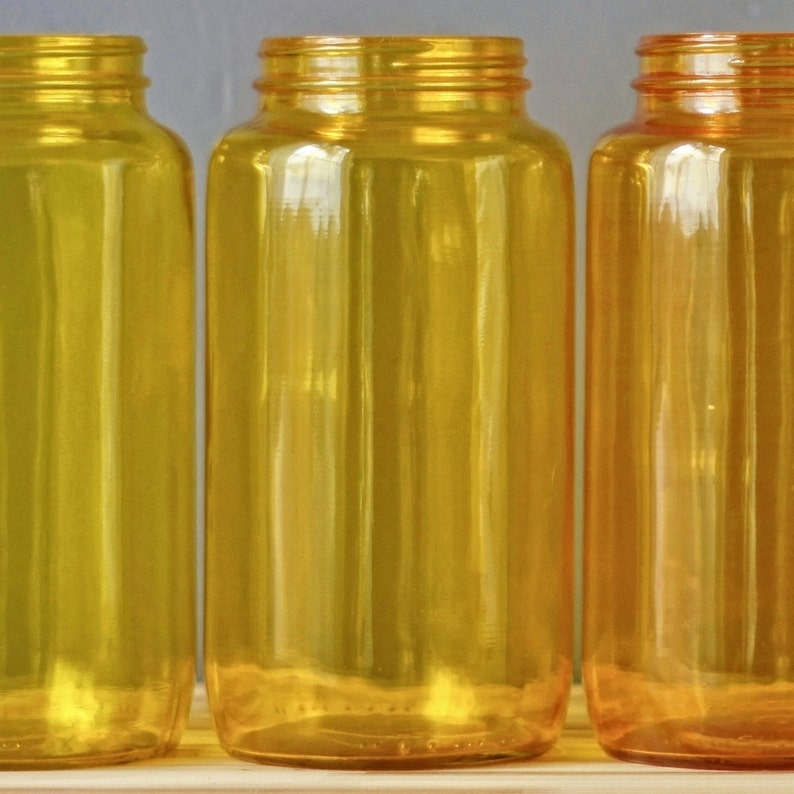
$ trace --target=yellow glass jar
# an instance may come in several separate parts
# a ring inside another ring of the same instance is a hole
[[[161,754],[176,743],[186,719],[194,677],[193,264],[190,167],[184,146],[145,114],[141,39],[121,36],[0,36],[0,623],[0,768],[75,766],[123,761]]]
[[[572,189],[568,155],[558,139],[525,117],[522,42],[507,38],[309,38],[265,41],[261,113],[220,141],[210,164],[208,203],[208,373],[206,676],[211,708],[222,744],[236,756],[254,761],[347,767],[430,766],[538,754],[553,744],[561,726],[570,676],[572,417]]]
[[[631,760],[686,766],[747,767],[794,766],[794,246],[794,34],[717,34],[649,36],[641,42],[638,115],[600,140],[591,160],[589,201],[585,493],[586,531],[584,668],[591,713],[600,742],[611,754]]]

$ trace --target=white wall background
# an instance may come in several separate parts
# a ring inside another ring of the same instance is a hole
[[[196,179],[199,291],[203,284],[203,214],[206,165],[212,145],[223,132],[254,114],[257,97],[250,84],[258,74],[257,47],[265,36],[316,34],[451,34],[512,35],[524,38],[529,61],[528,74],[534,85],[527,98],[530,115],[562,136],[571,150],[576,175],[580,249],[584,234],[582,219],[588,153],[600,133],[630,116],[635,101],[629,83],[637,71],[633,50],[641,33],[719,30],[794,30],[794,3],[787,0],[0,0],[0,33],[74,32],[138,34],[149,44],[145,70],[152,80],[147,99],[153,116],[183,136],[193,154]],[[579,255],[579,317],[582,321],[581,290],[582,259]]]

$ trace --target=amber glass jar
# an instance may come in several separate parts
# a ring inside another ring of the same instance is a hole
[[[726,34],[651,36],[641,40],[638,115],[600,140],[591,161],[589,204],[587,330],[585,675],[591,713],[601,744],[617,757],[660,764],[741,767],[794,766],[794,289],[794,34]]]
[[[538,754],[554,743],[562,720],[570,673],[570,590],[572,353],[571,346],[572,195],[568,156],[560,141],[525,115],[522,43],[512,38],[300,38],[265,41],[261,113],[219,143],[210,167],[208,209],[207,688],[221,742],[231,753],[250,760],[341,767],[429,766]]]
[[[194,515],[193,416],[193,306],[190,166],[183,146],[145,114],[141,68],[143,41],[121,36],[0,36],[0,623],[0,768],[88,765],[124,761],[163,753],[179,739],[192,693],[194,663],[193,552]]]

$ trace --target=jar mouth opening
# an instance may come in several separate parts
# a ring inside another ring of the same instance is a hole
[[[7,55],[61,55],[66,56],[94,54],[99,55],[129,55],[146,53],[147,48],[142,38],[131,35],[103,34],[48,34],[0,34],[0,57]]]
[[[253,85],[262,92],[285,90],[399,90],[403,88],[411,90],[525,90],[531,85],[522,73],[526,64],[523,41],[518,37],[481,36],[307,36],[264,39],[258,52],[263,62],[263,77]]]
[[[524,65],[523,50],[523,41],[520,37],[504,36],[421,35],[371,36],[337,36],[309,35],[299,36],[266,38],[261,41],[259,52],[260,57],[272,55],[325,54],[329,55],[338,54],[342,55],[363,50],[440,52],[445,54],[461,56],[468,54],[475,54],[482,58],[488,54],[517,55]]]
[[[708,31],[704,32],[686,32],[643,35],[634,52],[639,55],[662,54],[673,51],[685,52],[691,49],[701,52],[711,49],[717,51],[736,46],[758,45],[794,47],[794,32],[745,32],[723,31]]]

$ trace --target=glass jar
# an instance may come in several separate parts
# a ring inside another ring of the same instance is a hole
[[[639,108],[633,120],[607,134],[597,145],[591,160],[588,245],[585,497],[586,527],[584,669],[591,713],[600,742],[613,755],[631,760],[685,766],[757,767],[794,765],[794,247],[794,34],[719,33],[649,36],[640,41]]]
[[[248,760],[339,767],[430,766],[538,754],[553,744],[561,726],[570,676],[572,417],[572,191],[569,158],[562,144],[525,115],[522,42],[507,38],[308,38],[265,41],[261,113],[220,141],[210,164],[208,203],[208,432],[206,676],[211,708],[223,746]]]
[[[189,158],[182,144],[145,114],[141,39],[122,36],[0,36],[0,622],[0,768],[73,766],[124,761],[161,754],[176,743],[186,719],[194,679],[193,257]]]

